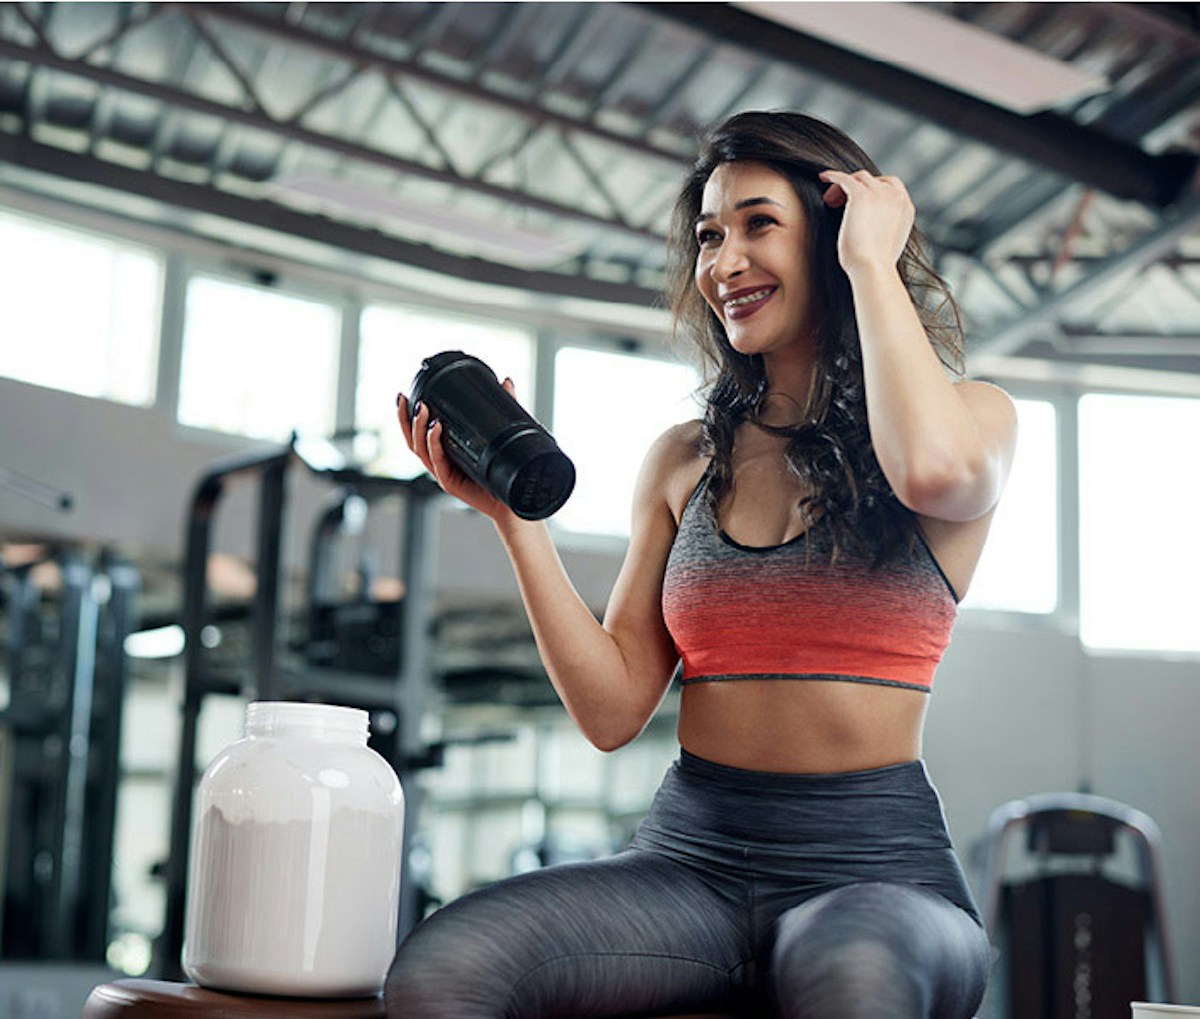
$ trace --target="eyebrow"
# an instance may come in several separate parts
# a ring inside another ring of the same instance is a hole
[[[758,196],[745,199],[737,203],[734,207],[735,212],[750,207],[761,205],[770,205],[780,208],[784,208],[780,202],[765,196]],[[716,217],[716,213],[701,211],[693,221],[693,226]]]

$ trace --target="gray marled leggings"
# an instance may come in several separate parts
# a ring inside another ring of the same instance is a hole
[[[729,768],[684,753],[672,767],[628,850],[606,860],[556,867],[508,879],[457,900],[421,924],[400,947],[385,993],[392,1019],[549,1019],[553,1017],[615,1017],[738,1007],[748,1015],[814,1019],[959,1019],[971,1016],[983,995],[990,950],[946,830],[941,805],[921,762],[835,775],[782,775]]]

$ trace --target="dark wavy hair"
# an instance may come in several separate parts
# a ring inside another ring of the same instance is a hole
[[[826,521],[832,530],[834,554],[845,548],[882,562],[911,544],[916,534],[915,516],[897,500],[877,461],[868,431],[860,341],[849,280],[838,261],[837,242],[843,210],[826,207],[822,197],[828,186],[817,178],[822,169],[880,172],[870,158],[841,131],[815,117],[793,112],[746,112],[731,117],[707,135],[675,205],[669,239],[668,296],[675,321],[675,337],[697,347],[703,360],[705,407],[702,432],[703,451],[713,458],[707,497],[715,521],[721,501],[732,488],[732,453],[735,428],[748,419],[769,432],[789,437],[785,458],[807,491],[799,504],[810,520]],[[785,428],[768,425],[759,418],[768,389],[762,356],[734,351],[720,322],[695,285],[694,270],[699,248],[694,228],[706,182],[718,165],[741,161],[764,164],[788,179],[806,215],[818,336],[817,372],[801,425]],[[959,314],[947,286],[928,261],[922,236],[914,229],[899,261],[899,271],[941,362],[958,377],[963,373],[963,333]]]

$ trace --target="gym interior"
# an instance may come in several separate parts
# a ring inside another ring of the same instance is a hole
[[[394,407],[427,356],[462,349],[491,365],[576,464],[575,491],[549,524],[575,588],[600,616],[628,543],[630,498],[642,453],[666,426],[697,416],[700,374],[673,340],[662,296],[665,238],[673,199],[704,128],[741,109],[800,109],[839,125],[908,185],[933,253],[965,316],[969,376],[996,381],[1015,398],[1021,431],[1011,479],[930,701],[923,753],[998,950],[982,1018],[1128,1015],[1129,999],[1200,1003],[1200,808],[1200,594],[1200,471],[1200,4],[36,3],[0,3],[0,1005],[10,1019],[76,1017],[93,986],[125,978],[177,979],[196,780],[218,751],[240,737],[247,702],[298,699],[368,710],[374,746],[401,776],[407,807],[399,927],[490,881],[557,862],[602,858],[624,846],[676,753],[677,684],[633,744],[602,754],[577,733],[546,680],[508,562],[488,519],[443,497],[404,445]]]

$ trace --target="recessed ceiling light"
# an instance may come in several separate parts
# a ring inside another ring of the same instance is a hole
[[[740,0],[734,5],[777,23],[870,58],[893,65],[1020,114],[1030,114],[1107,90],[1111,86],[1104,76],[1057,59],[914,2],[772,2],[768,0]]]

